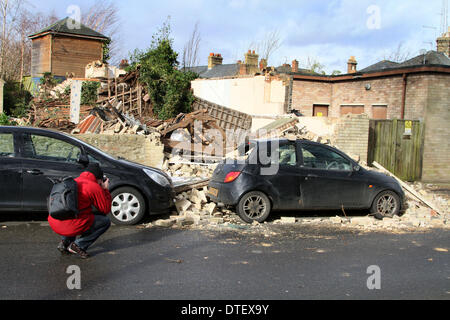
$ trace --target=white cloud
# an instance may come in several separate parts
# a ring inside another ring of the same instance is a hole
[[[353,54],[359,62],[358,68],[363,68],[378,61],[396,49],[403,42],[403,47],[413,55],[419,53],[420,49],[435,49],[435,30],[422,27],[427,26],[439,27],[440,18],[441,0],[287,0],[280,1],[268,0],[217,0],[213,2],[205,0],[196,0],[188,1],[174,0],[162,2],[129,0],[116,2],[122,17],[123,48],[126,53],[137,48],[145,49],[150,44],[151,36],[161,25],[167,16],[171,15],[172,34],[177,51],[181,52],[184,45],[188,39],[196,22],[200,22],[201,44],[200,60],[202,64],[207,64],[207,57],[210,52],[222,53],[225,63],[232,63],[242,58],[250,42],[260,40],[266,32],[272,30],[279,30],[284,45],[272,56],[270,64],[279,65],[285,62],[289,63],[295,58],[301,61],[310,56],[315,57],[331,71],[335,69],[345,71],[348,58]],[[372,6],[380,8],[380,28],[368,28],[367,23],[371,16],[366,10]],[[50,10],[57,8],[62,15],[73,1],[47,0],[42,4]],[[91,2],[84,0],[83,4]]]

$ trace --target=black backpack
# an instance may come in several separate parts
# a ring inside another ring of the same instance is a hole
[[[47,202],[47,206],[49,214],[52,218],[63,221],[66,220],[76,219],[80,212],[78,208],[78,189],[76,181],[72,177],[68,177],[63,179],[62,181],[52,181],[54,184]]]

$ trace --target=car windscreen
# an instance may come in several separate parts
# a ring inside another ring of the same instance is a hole
[[[302,149],[303,163],[304,167],[318,169],[348,171],[352,171],[352,162],[345,158],[341,155],[331,149],[326,148],[322,146],[303,144]]]

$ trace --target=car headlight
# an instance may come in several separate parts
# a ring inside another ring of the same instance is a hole
[[[143,169],[143,170],[147,175],[147,176],[160,185],[164,187],[167,187],[171,185],[170,181],[164,176],[154,171],[146,169]]]

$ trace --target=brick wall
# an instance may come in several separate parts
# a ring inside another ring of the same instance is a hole
[[[297,110],[305,116],[313,116],[313,104],[331,104],[332,98],[332,84],[330,83],[319,82],[309,81],[302,81],[294,80],[292,86],[292,95],[291,108]]]
[[[337,148],[355,159],[359,158],[362,161],[367,162],[369,130],[369,118],[365,115],[348,115],[341,118],[319,117],[299,117],[299,122],[296,126],[300,129],[304,128],[309,132],[321,137],[325,140],[330,139]]]
[[[441,74],[429,74],[423,73],[408,75],[407,80],[405,111],[405,119],[425,121],[425,131],[422,180],[433,182],[450,182],[450,109],[450,76]],[[357,80],[331,83],[301,80],[294,80],[292,96],[292,108],[299,110],[304,116],[313,116],[313,104],[329,104],[329,117],[341,117],[340,111],[341,105],[364,105],[364,111],[369,117],[373,116],[372,105],[387,105],[387,119],[401,118],[403,80],[402,75],[377,79]],[[362,120],[350,119],[338,124],[336,130],[337,139],[336,143],[343,151],[360,156],[362,161],[367,159],[368,128],[368,120]],[[370,84],[370,90],[365,89]]]
[[[428,85],[429,81],[435,79],[438,75],[428,75],[425,74],[421,75],[409,75],[407,78],[406,103],[405,104],[405,119],[412,120],[424,120],[425,109],[427,105],[428,89]],[[400,112],[397,117],[400,118]]]
[[[369,117],[373,117],[372,106],[375,105],[387,105],[387,118],[393,118],[400,115],[402,95],[402,77],[400,76],[387,78],[378,79],[341,82],[333,84],[333,91],[331,109],[330,115],[337,117],[341,116],[341,105],[364,105],[364,111]],[[365,89],[370,84],[370,90]]]
[[[103,151],[116,157],[122,157],[130,161],[139,163],[144,165],[159,168],[163,167],[162,166],[164,156],[163,153],[163,145],[160,146],[150,140],[148,137],[140,135],[115,135],[93,134],[84,134],[80,135],[75,135],[75,137]]]
[[[428,78],[428,83],[427,108],[425,114],[425,134],[422,179],[423,181],[440,182],[444,182],[448,183],[450,180],[450,112],[449,108],[450,102],[450,76],[436,76]]]
[[[348,115],[339,120],[335,127],[334,140],[335,146],[352,157],[359,156],[361,161],[367,162],[369,135],[369,118],[365,115]]]
[[[314,81],[298,80],[294,80],[292,94],[292,108],[298,110],[305,116],[313,116],[313,104],[329,104],[329,117],[341,117],[341,105],[364,105],[364,111],[369,117],[373,118],[373,105],[387,105],[387,119],[401,118],[403,80],[401,75],[382,78],[347,81],[332,83]],[[435,79],[439,79],[440,75],[426,74],[419,74],[417,75],[409,75],[407,79],[407,84],[405,114],[405,119],[416,120],[424,120],[424,109],[427,103],[428,91],[428,82]],[[370,90],[365,89],[367,85],[370,85]]]

